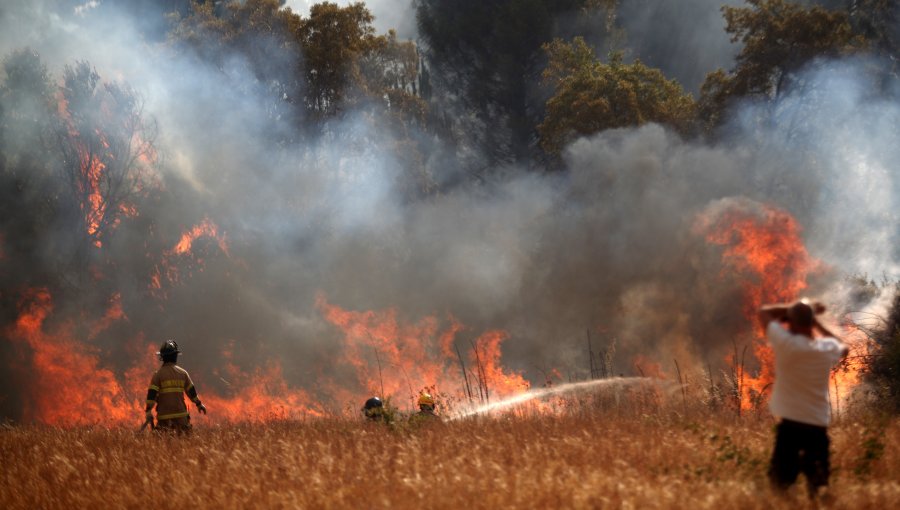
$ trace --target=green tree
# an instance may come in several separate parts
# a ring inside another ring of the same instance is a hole
[[[639,125],[649,122],[666,124],[682,132],[689,131],[695,116],[695,102],[676,81],[667,79],[659,70],[647,67],[639,61],[629,64],[624,63],[620,53],[611,54],[608,65],[597,60],[593,49],[581,38],[575,38],[571,44],[557,39],[544,46],[549,58],[549,64],[543,75],[545,81],[554,88],[555,94],[547,102],[545,119],[539,126],[542,147],[549,153],[555,155],[576,136],[587,135],[607,129]]]
[[[247,81],[238,85],[245,89],[248,83],[256,87],[260,97],[267,99],[266,110],[272,119],[272,133],[285,143],[291,141],[290,130],[280,129],[281,125],[302,126],[306,115],[306,86],[300,32],[303,21],[301,17],[284,6],[284,0],[249,0],[242,2],[230,2],[224,5],[217,2],[192,2],[187,15],[174,14],[169,39],[176,48],[196,54],[199,58],[223,70],[238,63],[244,66],[241,77]],[[235,56],[243,57],[239,61]]]
[[[560,32],[558,22],[567,15],[574,16],[584,9],[599,5],[608,6],[615,3],[601,0],[507,0],[486,2],[481,0],[417,0],[417,21],[421,40],[425,43],[434,81],[445,93],[446,99],[463,112],[452,112],[455,118],[473,117],[474,136],[491,162],[524,161],[530,159],[545,99],[534,85],[538,80],[542,66],[541,46]]]
[[[362,2],[341,7],[333,3],[325,2],[312,6],[309,18],[304,20],[300,29],[300,39],[304,57],[307,88],[307,107],[321,117],[329,117],[339,113],[343,110],[371,105],[409,119],[422,119],[425,106],[416,93],[419,57],[415,44],[410,41],[399,41],[393,31],[377,36],[372,23],[375,19]]]
[[[427,111],[427,105],[420,95],[419,87],[420,83],[419,54],[415,44],[410,41],[399,41],[392,29],[387,35],[378,37],[374,47],[360,59],[361,78],[360,85],[368,97],[377,98],[387,110],[396,115],[419,123],[423,122]]]
[[[720,124],[725,109],[738,98],[751,97],[772,100],[792,86],[802,68],[814,59],[822,57],[836,57],[857,51],[865,46],[865,40],[853,32],[847,12],[829,10],[816,6],[807,8],[785,0],[747,0],[749,7],[723,7],[727,33],[732,34],[732,42],[742,41],[743,47],[736,59],[736,66],[730,71],[718,70],[710,74],[702,86],[699,107],[700,116],[711,127]]]
[[[347,94],[354,91],[351,84],[364,85],[359,64],[362,58],[378,48],[379,42],[372,24],[374,18],[363,3],[355,3],[345,8],[333,3],[326,2],[312,6],[309,19],[303,21],[300,33],[306,64],[306,80],[308,84],[307,107],[321,116],[332,116],[346,103],[353,104],[359,101],[359,96]]]
[[[268,89],[276,103],[285,103],[294,109],[295,127],[305,126],[309,120],[314,126],[349,109],[377,105],[393,112],[402,112],[420,118],[424,104],[416,99],[415,88],[419,59],[415,45],[409,41],[398,41],[394,32],[378,36],[372,24],[374,18],[362,2],[344,7],[328,2],[313,5],[307,19],[283,7],[284,0],[248,0],[244,2],[231,2],[223,9],[218,9],[210,2],[193,2],[190,16],[178,18],[170,36],[175,43],[195,51],[206,60],[223,67],[233,55],[244,55],[254,79]]]

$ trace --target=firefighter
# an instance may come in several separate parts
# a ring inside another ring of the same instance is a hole
[[[362,411],[366,418],[371,421],[382,421],[385,419],[383,402],[379,397],[375,396],[368,399],[365,403]]]
[[[434,412],[436,404],[434,398],[428,393],[421,393],[418,399],[419,412],[413,414],[410,418],[410,423],[414,425],[431,422],[441,422],[442,418]]]
[[[175,432],[181,434],[191,432],[190,417],[184,401],[185,392],[201,414],[206,414],[207,410],[198,397],[197,392],[187,371],[175,364],[180,353],[177,343],[173,340],[167,340],[162,345],[157,355],[163,364],[152,377],[148,390],[146,407],[145,411],[147,423],[152,423],[153,417],[152,410],[156,405],[157,415],[156,429]]]

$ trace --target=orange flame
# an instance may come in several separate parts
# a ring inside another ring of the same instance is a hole
[[[225,350],[226,363],[212,374],[228,387],[223,393],[216,393],[205,379],[210,374],[193,374],[201,396],[212,412],[207,418],[193,413],[195,423],[232,422],[323,416],[345,401],[356,407],[363,395],[378,394],[383,376],[385,395],[413,395],[427,388],[440,398],[463,393],[463,379],[455,358],[454,338],[464,327],[454,319],[441,331],[437,318],[427,317],[415,324],[404,324],[393,309],[383,312],[350,312],[329,304],[320,296],[318,305],[329,321],[343,328],[345,336],[344,354],[360,385],[324,381],[323,392],[333,405],[327,407],[303,389],[293,388],[286,382],[279,362],[270,362],[248,373],[230,361],[229,351]],[[31,355],[22,420],[64,426],[87,425],[137,425],[143,413],[145,392],[155,366],[152,355],[156,350],[140,336],[132,344],[144,347],[130,350],[137,361],[125,371],[115,371],[103,366],[99,350],[76,338],[73,325],[67,322],[49,327],[53,307],[50,292],[44,288],[28,291],[22,299],[19,318],[7,334],[14,342]],[[509,336],[503,331],[488,331],[474,340],[466,358],[469,377],[482,382],[492,397],[499,398],[528,390],[529,384],[521,375],[502,368],[500,346]],[[119,294],[113,294],[104,315],[86,328],[88,340],[117,322],[129,320]],[[380,376],[367,356],[371,349],[382,369]]]
[[[216,240],[220,248],[224,253],[228,254],[228,249],[225,235],[219,235],[218,227],[211,221],[207,218],[204,218],[201,223],[184,232],[178,243],[172,248],[172,253],[179,255],[183,255],[190,252],[194,241],[203,236],[212,238]]]
[[[454,346],[457,335],[464,326],[451,317],[445,330],[441,331],[437,317],[425,317],[416,324],[402,323],[396,309],[357,312],[344,310],[329,303],[321,294],[317,298],[317,306],[326,319],[344,332],[342,360],[352,369],[361,388],[370,393],[403,401],[405,396],[411,400],[426,387],[441,395],[462,398],[467,392],[459,356],[463,351],[467,353],[464,362],[471,388],[476,385],[488,391],[482,398],[502,397],[525,391],[529,388],[529,383],[520,374],[507,371],[501,365],[501,344],[509,337],[504,331],[488,331],[473,341],[472,348],[458,351]],[[337,399],[358,398],[358,394],[348,393],[345,389],[331,388]]]
[[[229,390],[224,397],[210,392],[202,398],[209,408],[214,410],[213,419],[235,422],[252,421],[263,421],[303,417],[321,417],[326,415],[325,409],[305,391],[289,387],[283,377],[281,363],[273,361],[266,366],[257,369],[252,373],[246,373],[232,363],[225,363],[224,373],[219,374],[220,381],[227,383]]]
[[[82,173],[87,177],[88,189],[82,191],[83,194],[87,196],[87,201],[81,204],[82,211],[85,216],[88,235],[95,239],[93,241],[98,248],[102,246],[102,242],[99,238],[100,228],[105,212],[105,204],[101,193],[99,184],[101,176],[105,169],[105,165],[100,160],[97,156],[89,156],[82,147]]]
[[[661,364],[653,361],[643,355],[639,354],[633,358],[632,363],[636,371],[643,377],[647,377],[659,379],[667,379],[667,376],[663,370]]]
[[[750,408],[770,391],[774,376],[774,355],[761,330],[755,326],[757,311],[763,303],[787,302],[798,298],[807,285],[807,277],[823,268],[821,262],[809,255],[802,240],[802,229],[790,214],[773,206],[761,204],[750,204],[745,202],[736,207],[699,217],[697,228],[705,234],[708,242],[726,247],[721,255],[724,263],[723,273],[735,274],[743,280],[744,300],[743,307],[745,315],[754,326],[755,335],[752,344],[752,353],[760,365],[756,375],[744,375],[740,398],[742,408]],[[842,374],[834,373],[831,383],[848,390],[858,382],[858,374],[847,372]],[[741,362],[730,355],[725,360],[734,367]]]
[[[27,345],[31,350],[31,379],[25,387],[23,420],[27,422],[33,421],[51,424],[68,425],[104,423],[121,423],[133,418],[134,401],[130,406],[123,389],[112,371],[101,367],[95,349],[71,339],[71,327],[65,324],[54,333],[45,333],[44,328],[45,321],[52,310],[51,296],[46,289],[38,289],[28,293],[21,305],[22,312],[8,336],[15,342]]]
[[[163,252],[160,264],[155,267],[150,277],[150,290],[157,295],[164,295],[163,286],[165,282],[173,283],[180,281],[180,274],[175,262],[175,257],[182,257],[191,256],[202,269],[202,260],[193,258],[192,248],[195,242],[202,237],[208,237],[214,239],[218,247],[226,256],[230,257],[226,233],[220,233],[218,226],[208,218],[204,218],[200,223],[183,232],[177,243],[171,249]]]
[[[83,215],[87,233],[95,247],[102,248],[103,223],[107,221],[111,229],[119,225],[121,216],[132,217],[138,215],[134,204],[122,202],[112,211],[108,210],[108,203],[101,184],[108,173],[107,163],[114,162],[118,159],[111,150],[108,136],[99,128],[94,128],[97,144],[85,140],[79,131],[71,114],[68,101],[60,90],[57,100],[58,114],[66,128],[69,142],[77,154],[79,177],[76,181],[76,189],[80,202],[79,206]],[[156,150],[151,143],[142,139],[138,130],[132,137],[132,147],[136,148],[135,166],[131,172],[134,183],[139,186],[137,190],[140,194],[145,191],[142,187],[149,178],[152,166],[157,162]]]
[[[25,386],[23,421],[65,426],[88,425],[134,425],[140,422],[145,404],[145,396],[150,378],[157,366],[153,363],[155,347],[138,338],[136,344],[144,345],[134,353],[139,361],[121,374],[102,366],[98,350],[74,338],[72,324],[63,324],[48,332],[47,321],[53,310],[50,293],[45,289],[36,289],[26,293],[20,307],[20,316],[8,333],[13,342],[30,350],[29,382]],[[248,375],[231,363],[226,364],[224,376],[228,378],[229,389],[226,395],[217,394],[203,384],[203,377],[194,376],[203,400],[213,412],[207,417],[194,419],[212,422],[235,422],[306,416],[323,416],[326,410],[302,390],[290,388],[284,380],[280,365],[276,361]],[[128,320],[122,309],[120,295],[112,296],[106,315],[89,328],[92,336],[118,320]]]
[[[102,242],[99,238],[100,230],[105,212],[105,206],[100,185],[101,177],[105,170],[105,164],[100,160],[100,155],[90,150],[81,139],[70,112],[68,102],[63,93],[59,92],[57,100],[58,113],[67,128],[70,141],[73,145],[78,156],[79,169],[81,179],[76,180],[77,193],[84,198],[79,205],[83,214],[87,232],[96,247],[102,247]],[[109,145],[104,135],[97,130],[102,144],[108,149]]]
[[[109,298],[109,305],[104,316],[93,325],[90,327],[90,338],[94,338],[102,331],[107,329],[114,323],[120,320],[128,320],[123,310],[121,300],[121,294],[117,292]]]

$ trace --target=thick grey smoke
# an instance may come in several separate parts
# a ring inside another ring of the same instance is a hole
[[[240,71],[248,64],[236,56],[223,71],[136,38],[126,20],[96,16],[60,2],[21,2],[3,7],[0,53],[28,44],[40,53],[57,77],[62,64],[88,59],[107,80],[127,79],[144,96],[146,112],[157,119],[169,200],[150,213],[174,241],[183,230],[209,217],[228,235],[229,255],[218,253],[211,241],[206,267],[191,274],[189,285],[171,287],[166,313],[145,305],[144,289],[123,287],[122,300],[131,324],[115,331],[132,339],[139,329],[148,341],[177,336],[199,373],[215,373],[225,347],[247,368],[278,357],[291,383],[315,392],[320,377],[340,374],[336,328],[327,323],[316,306],[317,295],[348,310],[382,310],[396,306],[402,319],[413,322],[430,315],[458,318],[471,337],[487,329],[506,329],[511,337],[504,346],[504,363],[536,379],[539,371],[554,367],[575,378],[585,373],[585,329],[592,329],[596,345],[617,344],[616,371],[632,373],[631,357],[640,353],[656,359],[716,363],[746,329],[738,275],[723,274],[720,252],[695,231],[698,215],[723,207],[757,212],[766,203],[787,210],[801,222],[810,252],[829,266],[810,291],[827,292],[843,273],[899,274],[897,131],[900,121],[898,94],[871,98],[863,61],[822,62],[809,70],[808,88],[785,97],[774,108],[747,104],[736,117],[733,137],[715,146],[685,141],[657,125],[606,132],[574,142],[565,153],[568,172],[550,175],[514,171],[485,183],[459,186],[421,200],[407,200],[389,136],[371,116],[349,114],[332,126],[333,136],[287,150],[273,142],[269,100]],[[689,77],[727,55],[718,50],[702,53],[710,27],[673,52],[667,65]],[[442,158],[431,163],[434,174],[455,173]],[[124,260],[136,255],[131,245],[113,246]],[[633,27],[647,26],[648,20],[623,14]],[[682,16],[666,18],[683,33]],[[116,351],[120,338],[106,338],[107,348]]]
[[[686,90],[697,94],[706,74],[718,68],[729,69],[732,65],[734,56],[740,48],[730,42],[730,35],[725,32],[725,21],[720,10],[723,5],[734,6],[745,3],[740,0],[621,0],[618,5],[618,23],[624,31],[624,45],[628,50],[628,57],[638,58],[648,66],[658,68],[670,79],[676,79]]]

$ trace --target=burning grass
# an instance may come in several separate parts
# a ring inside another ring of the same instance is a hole
[[[130,429],[22,427],[0,428],[0,455],[3,463],[0,508],[88,508],[103,505],[122,508],[187,505],[202,507],[249,508],[393,507],[662,508],[790,508],[807,505],[798,487],[792,499],[776,499],[767,487],[765,472],[772,441],[772,420],[725,415],[630,412],[599,409],[557,416],[545,415],[490,417],[462,420],[414,430],[339,418],[218,426],[197,426],[191,439],[137,435]],[[859,417],[845,419],[832,429],[834,508],[888,508],[900,498],[900,421]]]

